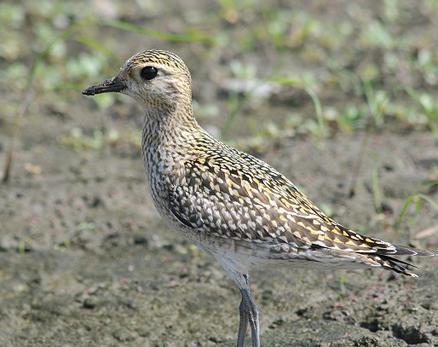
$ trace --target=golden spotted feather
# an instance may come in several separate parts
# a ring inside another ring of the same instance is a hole
[[[418,254],[418,250],[399,247],[378,239],[363,236],[337,223],[326,215],[318,208],[284,176],[262,161],[252,156],[225,145],[204,133],[194,147],[198,149],[196,157],[181,163],[170,189],[170,209],[178,220],[193,230],[215,236],[238,240],[275,245],[288,245],[290,249],[296,251],[280,255],[272,254],[272,257],[285,259],[296,257],[299,250],[317,250],[322,249],[333,250],[336,255],[348,252],[357,254],[357,261],[373,266],[382,266],[410,275],[399,263],[406,264],[389,256],[396,254]],[[289,249],[282,247],[278,248],[280,253]]]

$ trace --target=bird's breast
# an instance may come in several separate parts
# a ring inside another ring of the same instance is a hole
[[[172,214],[169,210],[169,196],[171,188],[177,182],[183,168],[183,157],[175,151],[164,148],[151,147],[144,148],[142,152],[146,173],[147,183],[155,206],[160,214],[166,221],[174,218]]]

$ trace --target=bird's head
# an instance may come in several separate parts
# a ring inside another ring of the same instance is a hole
[[[81,92],[85,95],[91,95],[110,92],[119,92],[131,96],[148,108],[153,108],[160,109],[165,108],[170,109],[175,108],[178,104],[186,102],[191,103],[191,79],[189,71],[182,59],[173,53],[161,50],[147,50],[136,54],[127,60],[116,76],[101,83],[90,87]]]

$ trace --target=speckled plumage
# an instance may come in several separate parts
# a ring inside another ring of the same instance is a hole
[[[407,270],[408,264],[392,257],[396,255],[433,255],[429,252],[397,246],[381,240],[361,235],[341,225],[328,217],[318,208],[284,176],[261,160],[233,148],[215,139],[200,127],[193,116],[190,73],[183,61],[173,53],[157,50],[149,50],[135,55],[126,62],[118,76],[104,85],[121,84],[118,91],[129,95],[140,101],[146,112],[142,138],[142,152],[152,197],[159,212],[168,223],[185,234],[217,258],[242,290],[241,323],[238,346],[243,346],[245,315],[257,314],[249,296],[247,276],[251,266],[259,263],[280,261],[308,263],[318,265],[345,265],[352,264],[386,268],[407,275],[416,276]],[[159,74],[150,81],[141,80],[138,73],[145,65],[158,68]],[[253,322],[253,346],[259,346],[256,323]],[[99,93],[98,85],[87,90],[89,94]]]
[[[180,114],[179,109],[171,110],[175,114],[165,115],[155,110],[148,110],[145,119],[142,150],[153,198],[161,214],[175,225],[179,222],[185,227],[206,237],[212,236],[247,242],[257,248],[269,249],[262,258],[290,260],[308,260],[318,263],[318,255],[322,253],[321,262],[329,262],[330,256],[344,260],[371,266],[380,266],[410,275],[401,262],[389,256],[396,254],[414,254],[420,251],[397,247],[385,241],[361,235],[339,224],[327,216],[318,208],[284,176],[259,159],[230,147],[213,138],[200,127],[194,119],[191,106],[191,98],[185,97],[180,107],[184,114]],[[186,79],[173,89],[191,96],[190,76],[184,62],[174,54],[162,51],[147,51],[130,58],[125,66],[130,67],[146,63],[162,64],[180,69]]]

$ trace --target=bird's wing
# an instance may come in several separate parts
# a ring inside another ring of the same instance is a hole
[[[284,176],[262,161],[249,155],[228,147],[220,151],[212,151],[203,156],[187,161],[181,165],[182,169],[175,177],[170,192],[170,210],[179,221],[195,230],[216,236],[255,242],[263,242],[286,243],[302,249],[317,247],[368,254],[372,253],[389,255],[397,253],[397,248],[390,243],[361,235],[337,223],[327,216],[319,209]]]

